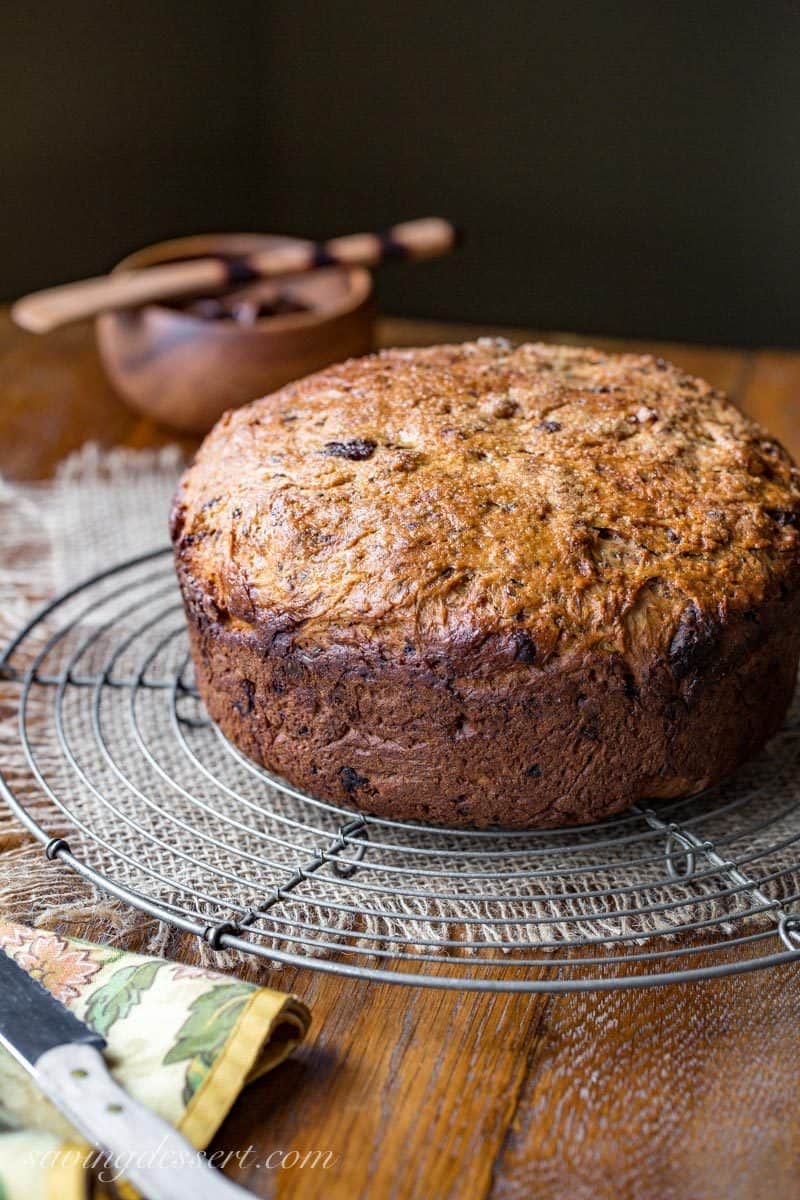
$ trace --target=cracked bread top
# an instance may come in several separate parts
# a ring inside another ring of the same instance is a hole
[[[183,591],[207,618],[235,631],[255,631],[268,642],[286,636],[300,653],[319,654],[354,648],[362,655],[403,662],[437,655],[476,666],[490,654],[492,665],[545,665],[566,655],[614,651],[639,664],[657,654],[678,659],[702,637],[739,616],[757,620],[758,605],[796,590],[800,573],[800,474],[783,448],[711,386],[656,358],[541,344],[519,346],[485,339],[467,344],[385,352],[330,368],[222,417],[183,478],[173,508],[172,530]]]

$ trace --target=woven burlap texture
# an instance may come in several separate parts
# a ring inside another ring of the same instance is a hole
[[[125,557],[164,543],[170,497],[183,462],[177,446],[157,451],[104,451],[89,442],[81,450],[64,461],[52,481],[14,486],[0,479],[0,644],[4,644],[44,602],[85,576]],[[165,952],[172,931],[98,891],[70,871],[55,869],[17,820],[4,806],[0,811],[0,917],[77,933],[90,925],[93,934],[156,953]],[[35,818],[41,815],[54,834],[69,833],[68,824],[54,823],[52,810],[22,768],[17,715],[17,684],[0,687],[0,765],[13,789],[17,790]]]

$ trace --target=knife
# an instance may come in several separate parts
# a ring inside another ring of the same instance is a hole
[[[215,1200],[241,1200],[250,1194],[221,1176],[172,1126],[130,1096],[110,1075],[102,1054],[106,1042],[0,949],[0,1042],[33,1077],[39,1088],[89,1141],[108,1156],[111,1164],[119,1163],[125,1178],[150,1200]]]

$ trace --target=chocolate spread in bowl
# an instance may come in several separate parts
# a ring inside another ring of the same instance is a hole
[[[201,298],[179,306],[180,310],[192,315],[211,321],[233,321],[245,326],[254,325],[259,319],[313,311],[311,307],[289,294],[279,292],[273,299],[245,299],[222,296],[218,298]]]

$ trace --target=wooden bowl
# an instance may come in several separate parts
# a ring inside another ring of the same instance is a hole
[[[102,314],[95,323],[101,359],[114,385],[131,407],[157,422],[185,432],[205,434],[224,411],[261,396],[330,363],[369,352],[372,347],[373,325],[372,277],[366,269],[333,267],[254,286],[259,289],[276,287],[311,310],[263,317],[246,326],[232,320],[211,320],[183,310],[155,304],[136,310]],[[290,242],[295,239],[255,234],[208,234],[168,241],[145,248],[127,257],[113,269],[118,271],[212,253],[235,255]]]

